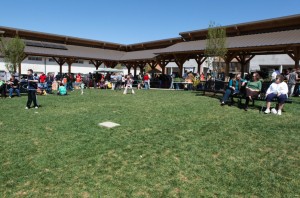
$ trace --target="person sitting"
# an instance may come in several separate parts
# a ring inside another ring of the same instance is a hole
[[[244,86],[244,84],[241,78],[241,75],[240,74],[236,74],[235,77],[230,80],[227,88],[223,97],[221,101],[221,105],[223,106],[228,100],[231,95],[239,94],[242,86]]]
[[[260,80],[260,76],[256,71],[252,76],[252,80],[247,83],[246,90],[246,102],[244,110],[247,111],[248,109],[249,101],[252,101],[252,99],[258,97],[260,93],[262,86],[262,82]]]
[[[278,107],[278,111],[277,113],[276,109],[272,109],[272,113],[279,115],[283,114],[282,113],[282,109],[286,100],[287,101],[289,89],[288,91],[288,86],[284,81],[284,77],[281,75],[277,75],[274,83],[271,84],[266,93],[266,104],[267,108],[265,112],[263,113],[268,114],[270,113],[271,101],[275,98],[277,98],[279,104]]]
[[[12,76],[8,84],[10,85],[9,94],[9,98],[12,98],[12,95],[14,91],[16,92],[18,97],[20,97],[19,81],[14,77],[16,76]]]
[[[62,96],[63,96],[67,95],[67,91],[65,85],[64,87],[63,83],[60,83],[59,89],[58,90],[57,95]]]

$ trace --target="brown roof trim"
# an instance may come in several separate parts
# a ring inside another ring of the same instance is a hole
[[[300,14],[295,14],[297,15],[293,15],[281,17],[262,20],[250,22],[235,24],[231,25],[223,26],[222,27],[226,28],[227,36],[237,36],[241,35],[254,34],[279,31],[285,30],[300,29]],[[206,34],[207,36],[208,29],[199,29],[201,30],[196,30],[178,33],[186,40],[197,40],[206,39]]]
[[[141,50],[156,49],[168,47],[172,45],[183,41],[182,37],[174,37],[176,38],[171,38],[167,39],[157,40],[146,42],[137,43],[133,44],[127,45],[127,51],[136,51]]]
[[[0,31],[6,32],[2,35],[5,37],[13,37],[17,35],[21,38],[30,40],[34,40],[41,41],[41,39],[44,41],[71,45],[75,45],[89,47],[93,47],[107,49],[112,49],[117,50],[121,49],[125,50],[126,49],[126,45],[115,43],[102,41],[89,39],[85,39],[76,37],[61,35],[56,34],[46,33],[35,31],[31,31],[27,30],[8,27],[0,26]]]

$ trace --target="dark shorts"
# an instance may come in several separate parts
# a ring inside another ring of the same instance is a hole
[[[267,102],[271,102],[274,98],[278,98],[277,99],[280,104],[286,103],[285,102],[287,99],[287,95],[286,94],[282,94],[279,96],[277,96],[277,94],[272,93],[268,95],[266,99]]]

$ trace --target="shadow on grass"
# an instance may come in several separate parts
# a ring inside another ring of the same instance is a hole
[[[218,94],[209,93],[209,92],[204,95],[203,92],[199,91],[194,91],[191,93],[197,94],[194,96],[201,96],[208,97],[213,99],[217,99],[220,103],[223,96],[224,95]],[[245,102],[244,98],[241,102],[235,100],[232,102],[228,102],[223,106],[235,107],[239,109],[240,109],[244,110],[245,106]],[[248,109],[255,110],[259,110],[260,113],[264,108],[263,109],[261,104],[258,104],[260,105],[250,102],[248,108]]]

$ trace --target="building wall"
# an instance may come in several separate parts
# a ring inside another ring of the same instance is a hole
[[[281,66],[281,64],[284,68],[289,67],[294,67],[295,63],[288,55],[282,54],[284,55],[263,55],[255,56],[250,62],[250,71],[253,71],[260,70],[262,66],[270,67],[277,66]]]

